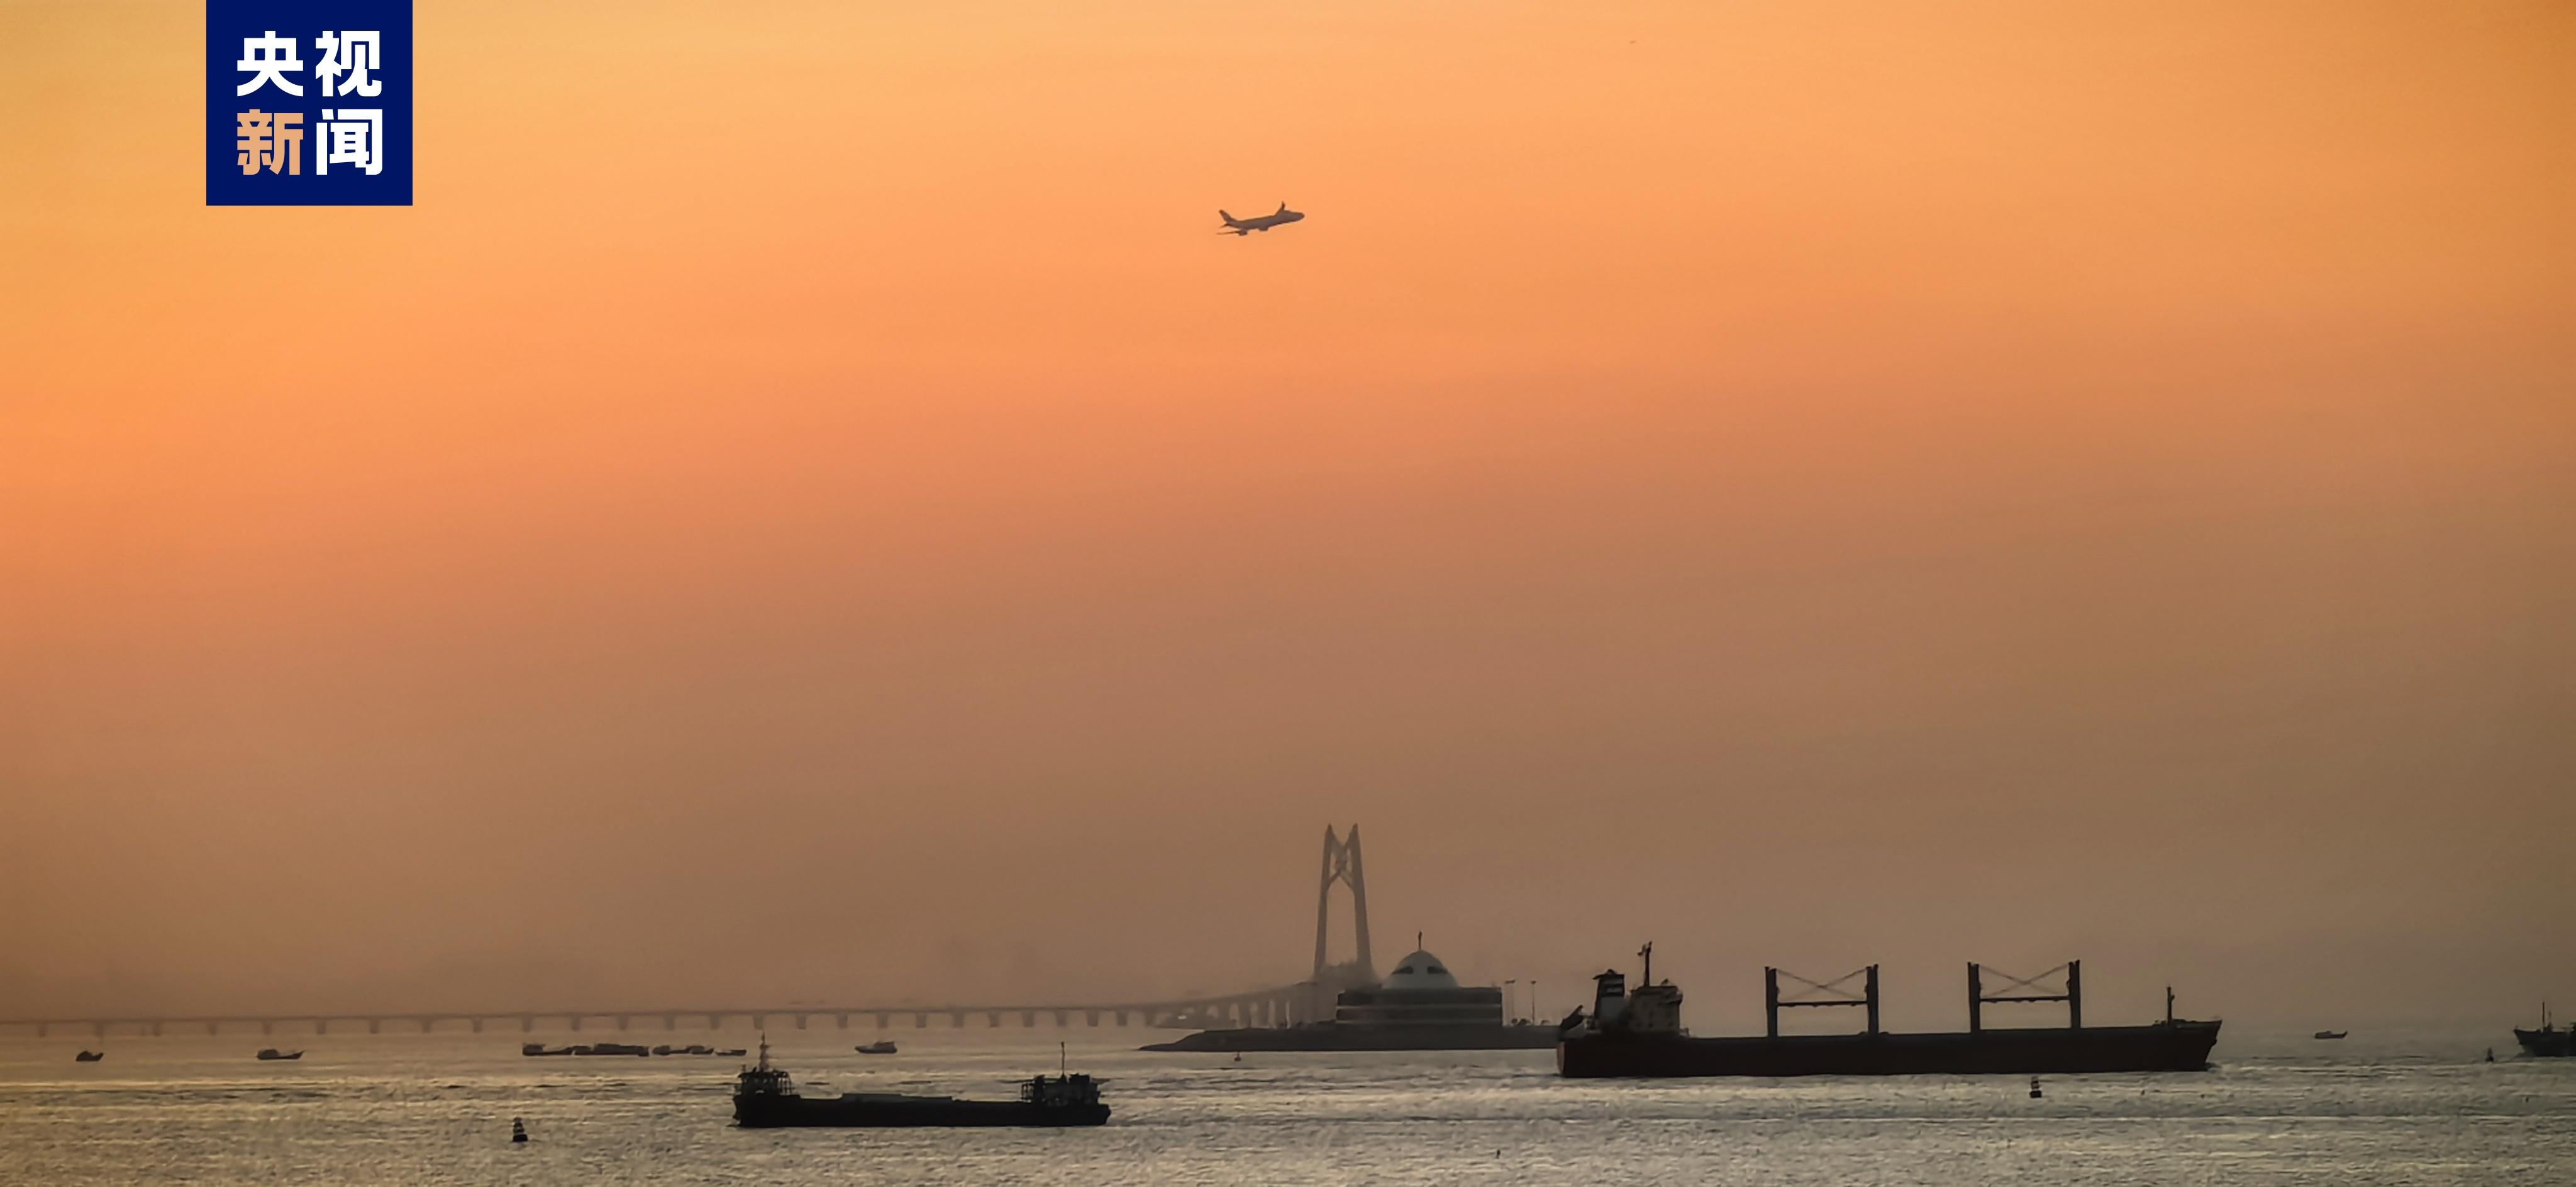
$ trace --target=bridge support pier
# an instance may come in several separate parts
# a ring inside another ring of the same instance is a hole
[[[206,1024],[207,1034],[211,1036],[219,1034],[219,1023],[210,1019]]]
[[[798,1014],[794,1016],[794,1024],[796,1029],[801,1030],[807,1029],[808,1020],[808,1016],[803,1014]]]
[[[665,1015],[665,1026],[666,1032],[672,1031],[676,1031],[677,1023],[677,1015]]]
[[[875,1028],[882,1031],[890,1026],[890,1014],[883,1012],[874,1013]]]
[[[368,1033],[373,1034],[377,1034],[381,1033],[381,1029],[382,1019],[371,1018],[367,1020],[368,1024]]]
[[[1069,1025],[1069,1011],[1057,1010],[1053,1012],[1054,1026],[1060,1029]]]
[[[919,1012],[914,1013],[915,1024],[917,1029],[926,1028],[928,1015],[927,1013]]]
[[[1121,1028],[1128,1026],[1129,1012],[1124,1010],[1115,1011],[1115,1025]]]
[[[850,1016],[846,1013],[841,1013],[836,1015],[836,1020],[837,1028],[843,1030],[848,1029]]]
[[[1034,1028],[1037,1024],[1035,1011],[1022,1011],[1021,1016],[1021,1021],[1024,1028]]]
[[[419,1020],[420,1032],[424,1034],[431,1033],[435,1019],[425,1017]]]
[[[1096,1027],[1100,1025],[1101,1015],[1100,1011],[1094,1010],[1085,1011],[1087,1026]]]
[[[484,1026],[484,1019],[478,1017],[470,1020],[472,1033],[479,1034],[483,1032]]]
[[[523,1033],[532,1032],[534,1028],[534,1020],[533,1016],[521,1016],[522,1027]]]
[[[714,1031],[720,1030],[722,1018],[721,1015],[713,1014],[708,1014],[706,1020],[707,1030]]]

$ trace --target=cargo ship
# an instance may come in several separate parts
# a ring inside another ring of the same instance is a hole
[[[1336,996],[1333,1020],[1280,1027],[1248,1027],[1200,1031],[1171,1042],[1147,1045],[1142,1050],[1164,1052],[1319,1052],[1547,1049],[1557,1044],[1555,1026],[1506,1020],[1500,988],[1461,986],[1437,955],[1419,949],[1398,962],[1396,970],[1380,982],[1344,990]]]
[[[1863,994],[1784,1000],[1779,989],[1780,970],[1766,969],[1767,1034],[1761,1036],[1693,1037],[1680,1024],[1681,990],[1651,979],[1651,943],[1640,953],[1647,965],[1634,992],[1616,969],[1595,976],[1596,995],[1588,1017],[1581,1008],[1559,1025],[1558,1072],[1568,1078],[1956,1074],[2034,1074],[2205,1070],[2221,1023],[2174,1018],[2172,990],[2167,989],[2166,1019],[2143,1026],[2086,1027],[2082,1022],[2080,961],[2032,978],[2009,978],[2005,993],[1985,993],[1981,965],[1969,965],[1970,1029],[1964,1032],[1904,1033],[1879,1030],[1876,965],[1813,988],[1824,991],[1866,974]],[[1868,1028],[1857,1034],[1781,1035],[1778,1023],[1783,1006],[1850,1006],[1867,1009]],[[1981,1018],[1987,1004],[2061,1002],[2068,1006],[2068,1025],[2061,1028],[1987,1028]],[[2064,992],[2044,993],[2031,985],[2061,971],[2066,975]]]
[[[2536,1030],[2514,1029],[2515,1037],[2526,1053],[2532,1056],[2554,1058],[2576,1056],[2576,1023],[2562,1028],[2553,1023],[2548,1006],[2544,1001],[2542,1008],[2541,1027]]]
[[[885,1093],[846,1093],[834,1098],[802,1097],[787,1072],[771,1064],[766,1039],[762,1040],[758,1065],[741,1071],[733,1097],[736,1125],[745,1128],[823,1127],[1071,1127],[1104,1125],[1110,1115],[1091,1076],[1076,1074],[1038,1075],[1023,1083],[1017,1100],[993,1101]]]

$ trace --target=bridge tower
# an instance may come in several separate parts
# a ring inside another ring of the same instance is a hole
[[[1309,1018],[1331,1018],[1334,999],[1342,989],[1375,985],[1379,981],[1372,960],[1361,842],[1356,823],[1343,839],[1328,825],[1323,845],[1313,972],[1310,982],[1314,999]],[[1330,894],[1336,881],[1347,888],[1351,897],[1356,956],[1339,966],[1330,962],[1328,941]]]

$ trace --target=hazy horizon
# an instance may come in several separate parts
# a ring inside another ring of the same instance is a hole
[[[2115,13],[2033,3],[1189,6],[483,3],[419,5],[417,206],[403,210],[203,207],[200,4],[0,2],[0,285],[0,1015],[586,1008],[1226,992],[1305,976],[1321,829],[1362,825],[1380,968],[1418,932],[1471,980],[1540,979],[1556,1011],[1649,939],[1702,1031],[1758,1028],[1763,964],[1821,977],[1880,961],[1893,1026],[1955,1025],[1965,960],[2023,973],[2084,958],[2091,1020],[2146,1018],[2173,983],[2186,1011],[2256,1024],[2523,1021],[2576,987],[2565,945],[2576,793],[2576,10],[2552,3],[2172,5]],[[1216,213],[1290,202],[1306,221],[1247,239],[1215,236]]]

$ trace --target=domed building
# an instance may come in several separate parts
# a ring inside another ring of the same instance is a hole
[[[1418,949],[1400,960],[1393,971],[1375,987],[1347,989],[1336,999],[1335,1022],[1344,1025],[1449,1025],[1498,1027],[1505,1023],[1501,989],[1494,987],[1462,987],[1443,961],[1427,950]]]

